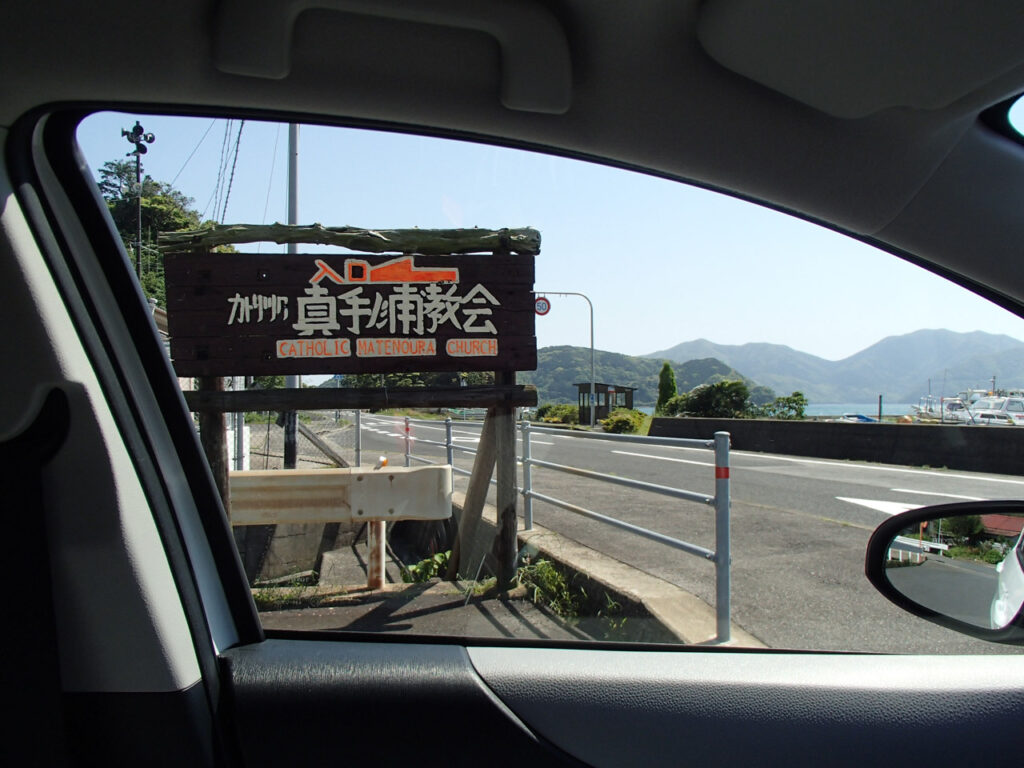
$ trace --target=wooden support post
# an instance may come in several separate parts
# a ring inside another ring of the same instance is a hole
[[[326,442],[300,421],[296,421],[297,431],[301,434],[330,459],[340,468],[346,468],[350,466],[346,460]]]
[[[503,405],[494,407],[497,477],[497,533],[494,550],[498,565],[498,588],[506,589],[512,586],[516,573],[517,549],[516,468],[516,445],[514,407]],[[495,372],[496,385],[515,384],[515,372]]]
[[[230,520],[230,495],[228,477],[228,455],[226,441],[226,426],[224,412],[201,412],[199,416],[200,440],[228,517]],[[197,379],[199,392],[224,392],[224,379],[219,377],[201,377]]]
[[[368,559],[368,577],[367,586],[371,589],[383,589],[385,578],[385,555],[386,521],[369,521],[367,531]]]
[[[495,440],[494,409],[488,411],[483,425],[466,494],[462,513],[458,527],[458,535],[454,543],[446,575],[447,580],[454,580],[459,576],[462,557],[472,549],[473,538],[482,513],[496,461]]]

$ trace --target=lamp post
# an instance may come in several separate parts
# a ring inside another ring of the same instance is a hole
[[[121,134],[130,143],[134,145],[134,149],[125,156],[135,156],[137,208],[136,270],[140,281],[142,276],[142,207],[141,202],[142,196],[141,173],[141,155],[148,152],[147,144],[152,144],[155,140],[155,134],[145,132],[139,121],[137,121],[131,130],[122,129]]]
[[[595,423],[596,395],[595,397],[595,362],[594,339],[594,316],[593,305],[589,297],[582,293],[573,292],[534,291],[534,295],[577,296],[586,300],[589,306],[590,318],[590,359],[591,363],[590,384],[589,427],[594,427]]]

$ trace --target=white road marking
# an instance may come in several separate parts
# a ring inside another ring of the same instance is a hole
[[[714,463],[702,462],[675,458],[655,455],[624,451],[614,450],[610,452],[615,454],[631,456],[666,461],[680,463],[691,464],[700,466],[715,467]]]
[[[1001,478],[984,477],[951,473],[935,470],[924,470],[849,462],[807,459],[777,455],[769,455],[740,451],[732,451],[730,455],[770,460],[785,461],[804,464],[830,466],[840,468],[890,472],[925,476],[933,478],[937,476],[944,478],[1017,485],[1024,485],[1024,480],[1016,480]]]
[[[921,505],[879,500],[853,498],[847,497],[835,497],[839,500],[873,509],[891,516],[913,509],[920,508]]]
[[[921,495],[943,497],[955,499],[978,501],[985,500],[981,497],[934,492],[924,491],[911,489],[893,488],[892,492],[909,493]]]

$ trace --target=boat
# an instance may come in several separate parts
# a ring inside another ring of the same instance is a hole
[[[844,413],[841,418],[835,420],[836,422],[849,423],[877,423],[878,419],[867,416],[863,414],[851,413]]]
[[[973,417],[968,402],[962,396],[970,393],[961,393],[956,397],[937,397],[930,395],[923,397],[917,405],[912,406],[913,413],[911,415],[913,420],[924,423],[943,423],[964,424],[973,423]]]

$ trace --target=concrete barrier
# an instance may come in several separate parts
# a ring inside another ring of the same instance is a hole
[[[733,450],[740,450],[842,460],[859,460],[910,466],[926,466],[1001,474],[1024,475],[1024,427],[953,426],[914,424],[858,423],[698,418],[654,418],[649,431],[650,436],[711,439],[716,431],[730,432]]]

